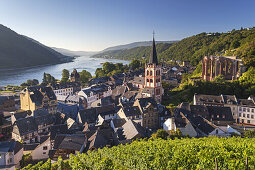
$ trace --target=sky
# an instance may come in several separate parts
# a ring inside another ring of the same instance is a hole
[[[233,29],[237,29],[255,26],[255,0],[0,0],[0,23],[10,28],[16,32],[32,38],[48,46],[62,48],[79,51],[99,51],[108,47],[140,41],[150,41],[152,38],[152,33],[155,29],[155,40],[162,41],[179,40],[203,32],[226,32]]]

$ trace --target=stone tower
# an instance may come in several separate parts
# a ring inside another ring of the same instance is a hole
[[[161,80],[161,72],[162,72],[161,68],[161,64],[158,63],[156,48],[154,37],[153,35],[152,47],[150,56],[149,61],[149,63],[146,63],[145,66],[145,87],[144,92],[148,94],[147,96],[149,97],[153,97],[159,104],[161,102],[163,91]]]
[[[79,82],[80,80],[80,76],[76,69],[75,68],[71,74],[70,78],[71,82]]]

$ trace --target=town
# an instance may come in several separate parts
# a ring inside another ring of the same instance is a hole
[[[149,138],[162,128],[166,133],[177,132],[184,137],[196,137],[194,138],[213,136],[222,137],[241,136],[245,130],[251,130],[255,128],[255,97],[243,98],[238,98],[234,95],[223,94],[219,95],[194,94],[193,103],[183,102],[173,109],[162,105],[165,93],[162,84],[167,82],[168,86],[178,87],[182,80],[182,75],[186,73],[192,73],[196,68],[187,61],[178,61],[176,65],[172,65],[158,61],[157,52],[154,37],[153,38],[150,56],[146,56],[149,62],[142,68],[116,74],[111,76],[91,79],[86,87],[81,84],[80,75],[75,68],[70,76],[69,81],[65,83],[30,86],[20,91],[18,96],[0,95],[0,168],[20,168],[30,163],[34,164],[40,161],[45,161],[49,158],[53,161],[57,161],[60,156],[64,160],[69,158],[71,154],[84,153],[102,148],[128,144],[137,139]],[[202,60],[202,76],[194,78],[206,81],[211,81],[221,74],[226,80],[234,80],[240,78],[245,71],[242,61],[235,56],[205,56]]]

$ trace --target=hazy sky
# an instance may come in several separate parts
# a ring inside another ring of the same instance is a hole
[[[156,34],[155,36],[156,40],[179,40],[188,36],[203,32],[224,32],[242,27],[251,27],[255,26],[255,0],[0,0],[0,23],[8,27],[21,34],[26,35],[39,41],[45,45],[75,50],[97,51],[112,46],[138,41],[149,41],[152,37],[152,31],[155,30]]]

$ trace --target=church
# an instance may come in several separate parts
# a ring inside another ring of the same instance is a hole
[[[163,93],[164,95],[164,90],[162,87],[162,65],[158,63],[157,53],[156,48],[154,36],[153,37],[150,58],[149,57],[149,62],[145,64],[145,72],[144,87],[142,90],[142,95],[148,97],[153,97],[157,103],[161,103],[162,97]]]

